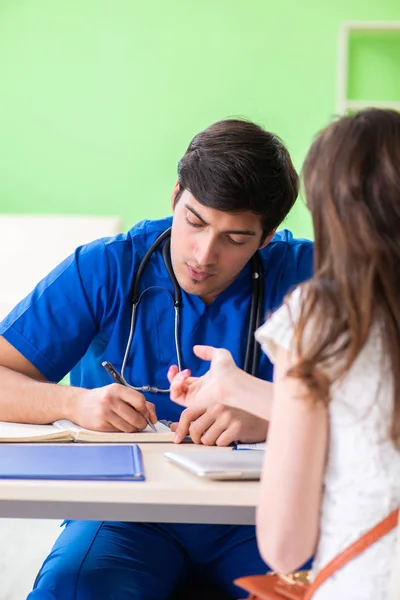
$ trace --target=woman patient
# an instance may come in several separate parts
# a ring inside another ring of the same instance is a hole
[[[260,549],[265,561],[278,572],[292,572],[314,554],[313,575],[400,504],[400,114],[389,110],[368,109],[336,121],[319,134],[308,153],[303,170],[307,206],[311,212],[315,235],[315,274],[312,280],[298,287],[256,333],[256,337],[274,364],[274,384],[256,379],[237,368],[227,350],[195,346],[197,356],[212,362],[209,370],[202,378],[192,378],[187,370],[178,373],[176,366],[170,368],[171,398],[181,404],[199,408],[219,403],[246,410],[270,421],[262,482],[262,493],[257,516],[257,532]],[[392,531],[332,576],[316,593],[315,600],[383,600],[387,598],[396,542],[396,531]]]

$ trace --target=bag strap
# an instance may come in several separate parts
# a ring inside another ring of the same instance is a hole
[[[303,600],[310,600],[314,592],[330,577],[337,571],[390,531],[395,528],[398,522],[399,514],[399,509],[395,509],[392,513],[367,532],[352,544],[339,554],[322,569],[317,575],[314,581],[308,589]]]

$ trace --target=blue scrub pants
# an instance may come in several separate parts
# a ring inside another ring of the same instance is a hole
[[[246,594],[232,583],[236,577],[252,574],[260,574],[268,570],[257,549],[254,526],[166,524],[84,521],[67,521],[66,527],[57,540],[50,554],[44,563],[35,583],[34,589],[29,595],[27,600],[167,600],[186,582],[195,577],[203,583],[216,586],[233,599],[242,598]]]

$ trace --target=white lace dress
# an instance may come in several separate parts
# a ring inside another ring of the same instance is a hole
[[[388,435],[393,405],[392,384],[388,363],[384,360],[378,326],[371,333],[368,341],[348,374],[341,384],[334,384],[331,389],[331,400],[329,406],[330,427],[329,450],[324,482],[325,486],[321,509],[320,535],[313,568],[314,575],[334,557],[392,511],[400,505],[400,454],[395,448]],[[316,593],[312,600],[388,600],[392,567],[395,557],[397,529],[380,540],[330,578]],[[292,346],[293,327],[287,307],[283,306],[256,332],[256,337],[273,362],[277,346],[290,350]],[[299,294],[295,292],[290,299],[290,314],[295,316],[299,306]]]

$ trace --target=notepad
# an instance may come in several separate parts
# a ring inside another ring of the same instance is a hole
[[[33,442],[68,442],[113,443],[173,442],[174,434],[166,425],[159,422],[156,423],[157,434],[148,427],[142,431],[134,433],[114,432],[101,432],[82,428],[68,420],[60,420],[48,425],[36,425],[6,422],[0,422],[0,442],[12,443]]]
[[[140,447],[135,444],[111,446],[95,446],[61,445],[56,446],[40,445],[32,446],[28,444],[1,444],[0,449],[0,479],[93,480],[126,481],[143,481],[145,477]]]

